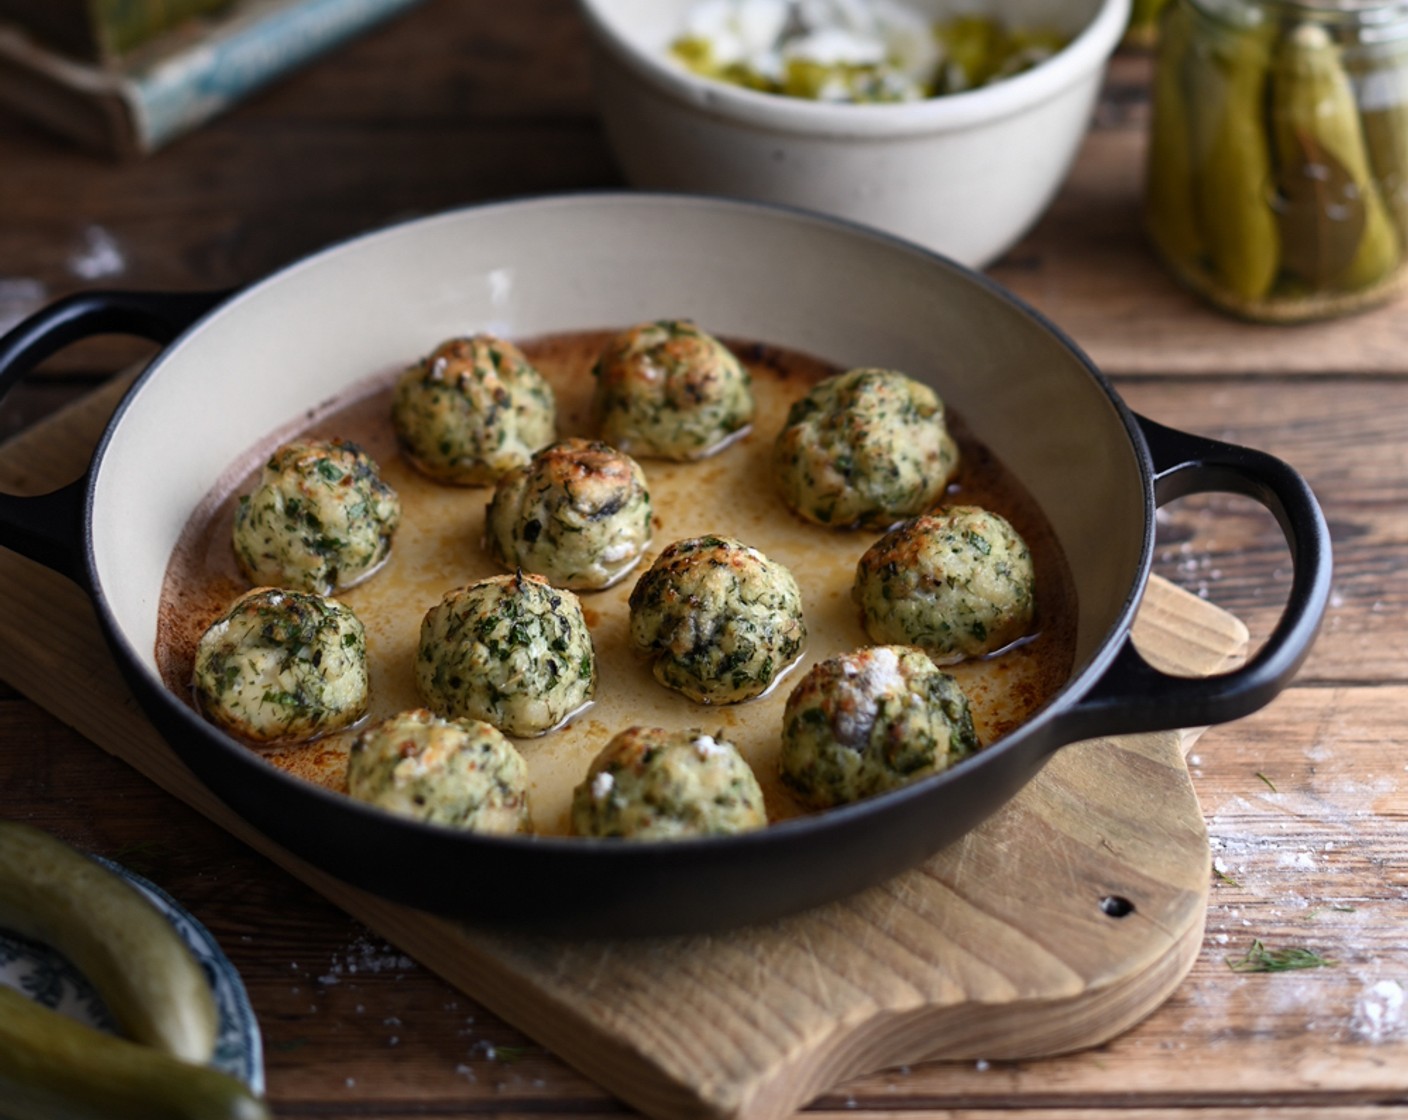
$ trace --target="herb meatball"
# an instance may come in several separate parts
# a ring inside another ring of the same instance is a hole
[[[592,763],[583,782],[575,789],[571,812],[572,832],[581,836],[660,840],[737,833],[763,827],[767,822],[761,790],[752,771],[732,743],[696,731],[669,731],[658,728],[633,727],[615,736]]]
[[[201,709],[213,722],[238,736],[263,744],[305,740],[349,726],[363,716],[369,699],[364,627],[350,608],[335,600],[314,594],[258,587],[240,597],[202,636],[196,650],[193,685]]]
[[[616,336],[607,346],[595,366],[595,410],[602,439],[632,455],[684,461],[705,457],[750,424],[755,409],[748,372],[724,345],[687,320],[665,320],[636,326]]]
[[[508,834],[529,831],[528,766],[516,748],[497,729],[479,720],[445,720],[422,708],[401,712],[361,732],[351,745],[347,774],[349,793],[355,798],[413,819],[475,832]]]
[[[976,506],[955,506],[912,519],[881,538],[859,560],[852,596],[860,607],[866,631],[874,641],[914,644],[922,647],[941,665],[993,653],[1027,634],[1034,620],[1034,567],[1028,547],[1013,527],[1001,516]]]
[[[359,446],[345,440],[326,441],[297,441],[282,446],[266,461],[253,492],[240,498],[234,519],[233,546],[238,565],[251,583],[324,594],[350,586],[369,576],[386,558],[402,513],[397,493],[381,480],[377,465]]]
[[[525,461],[554,437],[557,412],[552,388],[515,345],[487,334],[445,341],[423,360],[403,372],[396,384],[392,406],[392,421],[399,444],[412,464],[436,481],[465,486],[487,485]]]
[[[781,779],[807,805],[820,810],[878,794],[943,770],[979,748],[966,697],[957,683],[918,648],[880,645],[837,656],[816,664],[791,692],[784,711],[780,760]]]
[[[442,716],[482,720],[513,736],[535,736],[553,729],[586,704],[595,693],[596,663],[592,641],[578,600],[570,591],[554,589],[542,577],[521,573],[487,578],[449,593],[422,620],[416,669],[417,683],[424,702]]]
[[[654,674],[661,683],[703,703],[733,703],[762,694],[799,655],[806,637],[800,590],[790,570],[737,540],[708,536],[678,541],[668,546],[636,584],[629,599],[632,645],[654,658]]]
[[[783,501],[801,517],[823,526],[883,528],[928,508],[940,498],[958,466],[958,447],[947,431],[943,404],[931,388],[899,372],[861,367],[825,380],[792,405],[785,425],[774,442],[774,473]]]
[[[546,577],[553,585],[575,589],[601,589],[613,584],[636,565],[650,541],[652,510],[644,473],[633,459],[601,442],[573,438],[540,450],[527,465],[516,468],[500,479],[487,511],[486,541],[493,555],[509,569],[520,568]]]

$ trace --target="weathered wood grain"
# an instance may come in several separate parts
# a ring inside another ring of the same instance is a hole
[[[1408,919],[1408,811],[1401,760],[1385,769],[1408,711],[1408,688],[1294,690],[1257,717],[1208,732],[1195,750],[1194,775],[1222,874],[1213,884],[1204,944],[1187,981],[1151,1020],[1098,1051],[1043,1062],[936,1062],[857,1079],[824,1096],[818,1109],[912,1107],[1231,1106],[1248,1096],[1287,1108],[1401,1099],[1408,1091],[1408,1033],[1390,995],[1408,971],[1401,931]],[[270,1074],[282,1115],[328,1095],[328,1085],[347,1089],[348,1113],[390,1116],[417,1103],[480,1100],[511,1111],[514,1101],[552,1099],[556,1107],[604,1106],[595,1090],[525,1038],[186,809],[31,706],[0,702],[0,732],[29,748],[0,755],[0,783],[7,805],[78,843],[128,861],[169,889],[210,925],[246,977],[269,1043]],[[1226,966],[1254,936],[1274,947],[1311,946],[1339,964],[1319,971],[1241,976]],[[1382,984],[1377,1031],[1370,1012]],[[349,1046],[359,1055],[355,1070],[346,1068]]]
[[[980,1099],[988,1106],[1069,1102],[1116,1107],[1135,1081],[1147,1103],[1233,1105],[1243,1093],[1280,1108],[1339,1100],[1366,1103],[1408,1099],[1408,1027],[1401,1003],[1408,976],[1408,948],[1399,931],[1407,920],[1408,775],[1397,743],[1408,690],[1400,686],[1349,689],[1295,688],[1264,711],[1231,727],[1211,729],[1195,748],[1193,773],[1208,822],[1216,867],[1204,947],[1187,981],[1151,1023],[1101,1050],[1051,1063],[992,1064],[990,1068],[937,1066],[912,1069],[903,1086],[906,1096]],[[1226,958],[1241,956],[1254,936],[1272,947],[1306,946],[1337,962],[1334,967],[1301,972],[1241,975],[1230,970]],[[876,1100],[890,1080],[875,1077],[846,1087],[860,1100]]]
[[[1195,749],[1194,778],[1224,878],[1213,881],[1204,943],[1188,979],[1157,1014],[1098,1051],[1039,1062],[935,1062],[851,1080],[820,1099],[818,1110],[969,1109],[1150,1110],[1206,1104],[1232,1115],[1249,1099],[1277,1111],[1402,1101],[1408,1096],[1408,1028],[1388,993],[1408,975],[1402,929],[1408,928],[1408,808],[1401,759],[1385,768],[1382,756],[1396,750],[1408,688],[1294,689],[1265,712],[1228,729],[1211,729]],[[246,979],[263,1027],[279,1115],[400,1116],[527,1108],[578,1113],[611,1112],[616,1107],[561,1062],[148,782],[28,704],[0,701],[0,736],[29,749],[0,753],[0,783],[7,807],[77,843],[127,861],[174,893],[211,927]],[[1225,964],[1255,935],[1272,947],[1308,946],[1339,962],[1331,969],[1274,975],[1236,975]],[[1381,984],[1379,1027],[1369,1014]]]
[[[1204,943],[1187,979],[1157,1014],[1097,1051],[1035,1062],[928,1062],[852,1080],[824,1095],[810,1111],[871,1118],[906,1111],[953,1117],[1246,1120],[1268,1116],[1359,1120],[1408,1112],[1408,1020],[1400,995],[1408,987],[1403,722],[1408,707],[1404,569],[1404,406],[1408,321],[1403,305],[1309,328],[1263,328],[1227,320],[1179,290],[1146,250],[1138,217],[1148,58],[1117,58],[1091,135],[1055,207],[992,273],[1065,327],[1113,375],[1130,403],[1157,420],[1273,450],[1303,470],[1324,501],[1335,538],[1337,569],[1331,615],[1298,685],[1256,718],[1207,733],[1194,754],[1193,779],[1226,877],[1213,876]],[[581,31],[570,0],[431,0],[404,18],[299,73],[147,162],[107,165],[4,116],[0,125],[0,324],[66,291],[95,286],[197,288],[247,283],[309,249],[401,217],[520,192],[617,185],[617,173],[591,110]],[[266,1036],[271,1089],[279,1116],[388,1120],[428,1116],[622,1115],[627,1110],[556,1057],[29,701],[0,685],[0,812],[23,816],[152,875],[212,928],[247,981]],[[1266,631],[1276,610],[1278,531],[1246,505],[1221,498],[1181,501],[1164,517],[1158,571]],[[0,420],[6,434],[72,400],[141,352],[128,343],[100,341],[64,354]],[[1250,938],[1318,948],[1340,963],[1314,972],[1240,977],[1225,964]]]

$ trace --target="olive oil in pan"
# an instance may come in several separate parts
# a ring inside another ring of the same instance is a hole
[[[565,834],[572,790],[609,737],[633,723],[699,729],[734,741],[758,774],[773,821],[802,812],[776,776],[777,740],[786,699],[801,674],[825,657],[869,644],[850,594],[856,563],[880,532],[831,530],[806,523],[788,512],[770,484],[771,444],[792,402],[837,368],[805,355],[734,340],[730,344],[751,372],[757,409],[752,429],[709,458],[685,464],[643,459],[654,510],[654,540],[637,569],[608,589],[579,595],[598,655],[596,701],[564,726],[537,739],[516,740],[531,770],[534,829],[540,833]],[[638,577],[670,541],[706,534],[734,536],[790,568],[802,589],[808,638],[801,660],[765,695],[740,705],[699,705],[655,682],[649,663],[630,647],[628,597]],[[491,489],[440,486],[414,471],[397,451],[389,419],[390,377],[314,419],[302,432],[315,438],[350,438],[369,452],[402,500],[403,517],[389,560],[374,577],[339,594],[366,626],[371,688],[370,721],[422,704],[415,687],[414,668],[421,619],[447,591],[500,571],[483,548],[484,515]],[[978,734],[985,746],[1024,722],[1066,682],[1073,660],[1075,606],[1072,582],[1051,530],[1024,488],[949,415],[950,427],[962,447],[962,466],[945,500],[985,506],[1007,517],[1027,541],[1037,566],[1038,629],[1034,636],[997,656],[947,667],[969,695]],[[246,586],[235,565],[230,542],[233,511],[267,453],[294,433],[283,431],[255,450],[190,523],[167,573],[158,631],[158,661],[167,686],[187,699],[194,649],[200,634]],[[612,331],[552,335],[520,345],[557,392],[559,437],[591,434],[592,364]],[[345,765],[353,730],[308,743],[256,750],[271,763],[334,790],[345,790]]]

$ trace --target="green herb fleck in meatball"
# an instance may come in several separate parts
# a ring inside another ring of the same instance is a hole
[[[800,590],[789,569],[735,539],[707,536],[678,541],[668,546],[636,584],[630,597],[631,637],[634,647],[654,658],[654,676],[665,685],[703,703],[733,703],[762,694],[799,655],[806,637]]]
[[[615,736],[592,763],[583,782],[574,791],[571,819],[573,832],[580,836],[625,838],[636,840],[665,840],[738,833],[763,827],[767,823],[761,790],[752,771],[731,742],[696,731],[669,731],[658,728],[633,727]]]
[[[480,833],[510,834],[529,831],[528,766],[518,751],[495,727],[476,719],[445,720],[422,708],[399,713],[359,733],[349,753],[347,777],[350,796],[391,812],[425,822]]]
[[[775,440],[773,456],[775,477],[784,503],[803,518],[828,527],[883,527],[929,508],[940,498],[958,466],[958,447],[947,431],[943,404],[931,388],[899,372],[862,367],[822,381],[791,407],[786,424]]]
[[[252,584],[325,594],[351,586],[373,573],[385,561],[401,516],[399,497],[380,477],[377,465],[361,448],[347,440],[293,442],[277,449],[265,463],[254,491],[239,498],[232,535],[235,556],[242,571]]]
[[[1001,516],[975,506],[955,506],[909,520],[880,539],[859,559],[852,595],[861,610],[866,631],[875,642],[915,644],[924,648],[939,665],[991,654],[1024,636],[1031,630],[1035,613],[1034,566],[1028,547],[1013,527]]]
[[[488,485],[513,468],[527,462],[533,453],[553,439],[556,421],[555,397],[550,386],[514,344],[487,334],[445,341],[423,360],[402,373],[396,385],[392,405],[392,421],[399,444],[410,462],[428,476],[440,482],[469,486]]]
[[[486,542],[495,558],[509,569],[519,568],[543,576],[556,586],[592,591],[614,584],[637,564],[650,541],[652,510],[644,473],[633,459],[601,442],[573,438],[562,441],[539,451],[528,465],[515,469],[500,479],[487,511]]]
[[[535,736],[551,730],[587,704],[595,692],[596,666],[594,648],[579,602],[573,592],[552,588],[542,577],[521,573],[488,578],[449,593],[424,616],[415,671],[419,690],[426,705],[442,716],[483,720],[511,736]]]
[[[705,457],[751,423],[754,407],[750,376],[734,355],[724,345],[687,320],[668,320],[638,325],[618,335],[608,344],[593,370],[596,381],[594,406],[602,440],[632,455],[683,461]]]
[[[365,631],[355,614],[341,602],[320,595],[258,587],[239,598],[202,636],[196,650],[193,683],[200,709],[215,723],[238,736],[260,743],[297,742],[353,725],[366,711],[368,696]]]
[[[980,749],[966,697],[954,679],[940,670],[922,650],[905,646],[882,646],[863,649],[828,659],[814,666],[791,693],[784,711],[780,763],[781,780],[809,807],[822,809],[870,797],[943,770]]]

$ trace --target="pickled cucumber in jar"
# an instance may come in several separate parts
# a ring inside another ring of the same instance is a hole
[[[1286,322],[1328,317],[1374,305],[1398,291],[1408,274],[1404,267],[1408,218],[1408,22],[1386,38],[1380,18],[1374,36],[1361,35],[1362,10],[1320,10],[1293,4],[1214,0],[1176,0],[1162,23],[1146,179],[1145,221],[1153,246],[1177,278],[1221,308],[1249,319]]]
[[[1369,162],[1366,136],[1351,85],[1336,47],[1323,27],[1304,22],[1286,37],[1277,55],[1272,84],[1271,126],[1278,173],[1278,214],[1287,238],[1282,268],[1312,290],[1366,290],[1389,275],[1399,263],[1400,245]]]

